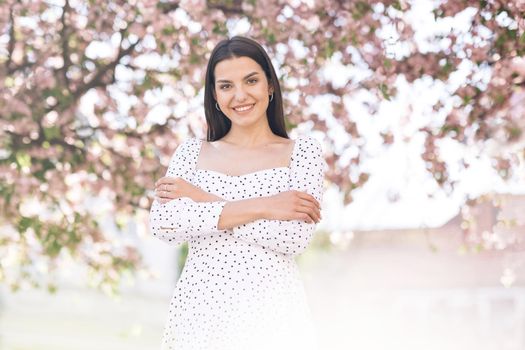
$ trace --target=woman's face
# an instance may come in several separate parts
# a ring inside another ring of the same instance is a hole
[[[243,56],[241,57],[224,60],[218,63],[215,67],[214,74],[215,78],[214,95],[222,112],[229,118],[232,124],[243,125],[248,125],[264,121],[265,123],[267,117],[266,112],[269,102],[269,96],[273,90],[269,85],[265,74],[261,66],[251,58]]]

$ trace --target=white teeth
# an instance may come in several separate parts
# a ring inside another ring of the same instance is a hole
[[[238,108],[234,108],[235,110],[240,112],[248,110],[252,108],[254,106],[252,105],[248,106]]]

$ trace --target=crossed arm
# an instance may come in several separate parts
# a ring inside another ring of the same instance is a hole
[[[296,255],[305,250],[315,230],[315,223],[319,218],[319,204],[322,194],[324,161],[322,157],[320,147],[314,140],[307,144],[292,170],[290,191],[283,192],[273,196],[252,198],[236,201],[227,201],[222,198],[206,192],[194,186],[183,178],[187,172],[184,168],[184,144],[179,147],[172,158],[166,175],[170,177],[179,177],[178,191],[194,194],[173,199],[163,204],[157,200],[153,202],[150,212],[150,229],[153,235],[166,242],[177,245],[199,236],[220,233],[230,234],[236,238],[288,255]]]

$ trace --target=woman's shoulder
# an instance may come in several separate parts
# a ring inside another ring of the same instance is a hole
[[[198,153],[198,145],[200,141],[198,138],[194,137],[189,137],[179,142],[179,143],[174,152],[174,156],[181,157],[188,157],[192,156],[195,157]]]
[[[314,137],[310,135],[305,134],[301,134],[295,137],[295,141],[298,145],[300,149],[304,151],[318,149],[318,150],[322,150],[321,144],[319,140],[318,140]]]
[[[182,150],[187,151],[189,151],[199,145],[202,140],[196,137],[189,137],[180,142],[179,146]]]

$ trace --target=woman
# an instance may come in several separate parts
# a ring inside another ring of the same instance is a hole
[[[285,130],[281,92],[278,80],[270,60],[263,48],[253,40],[238,36],[220,42],[211,53],[205,79],[205,112],[208,129],[206,141],[192,138],[182,143],[174,153],[165,177],[156,182],[156,198],[150,210],[150,229],[156,237],[176,245],[188,241],[189,247],[187,261],[175,288],[163,337],[163,349],[212,349],[216,350],[281,349],[315,349],[315,337],[302,283],[294,258],[306,248],[319,221],[323,186],[324,161],[319,143],[311,137],[302,136],[293,141],[289,139]]]

